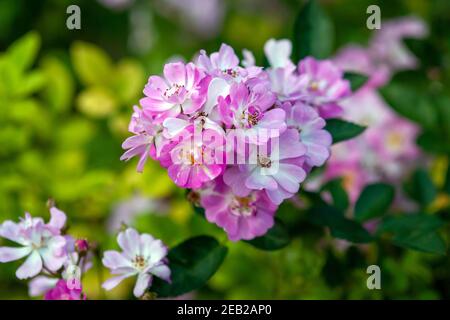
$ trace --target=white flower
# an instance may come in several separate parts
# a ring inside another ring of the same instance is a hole
[[[109,279],[103,283],[103,289],[110,290],[117,286],[120,282],[126,278],[137,275],[137,281],[135,286],[133,292],[136,297],[141,297],[150,286],[154,275],[166,281],[170,282],[170,278],[171,272],[167,265],[166,257],[168,250],[161,240],[155,239],[150,234],[144,234],[140,235],[135,229],[129,228],[119,234],[117,240],[119,245],[123,251],[121,252],[111,250],[105,252],[102,261],[107,268],[111,269],[111,274],[119,275]]]
[[[50,210],[51,215],[51,219],[49,223],[45,224],[42,218],[34,218],[27,212],[25,216],[19,223],[15,223],[9,220],[5,221],[0,227],[0,236],[7,239],[22,245],[22,247],[0,247],[0,262],[10,262],[28,256],[25,262],[19,268],[16,272],[16,276],[20,279],[24,279],[33,277],[40,273],[44,267],[53,272],[61,268],[66,259],[65,248],[66,240],[60,234],[66,220],[66,214],[53,206]]]

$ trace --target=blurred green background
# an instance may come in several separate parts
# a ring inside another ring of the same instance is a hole
[[[148,75],[162,72],[163,63],[179,57],[189,60],[202,48],[209,52],[217,50],[222,42],[230,44],[239,54],[244,47],[254,52],[258,62],[262,62],[262,49],[266,39],[290,37],[294,20],[303,1],[285,0],[234,0],[212,1],[203,7],[186,5],[176,0],[83,0],[0,0],[0,164],[0,221],[17,218],[27,211],[36,216],[48,217],[46,202],[51,197],[69,216],[70,234],[97,242],[102,249],[115,248],[115,237],[122,221],[160,238],[171,246],[190,236],[201,234],[214,234],[220,239],[226,238],[224,233],[195,214],[184,196],[184,191],[176,188],[162,168],[150,160],[143,174],[135,173],[136,159],[126,163],[119,161],[122,141],[128,136],[127,127],[133,104],[137,104]],[[305,235],[286,248],[272,253],[260,251],[244,243],[230,244],[230,253],[219,271],[204,288],[187,296],[191,298],[264,299],[393,299],[414,298],[421,299],[450,298],[450,262],[448,256],[438,256],[395,248],[381,248],[374,245],[343,250],[327,245],[331,238],[319,243]],[[383,1],[365,0],[326,0],[321,3],[335,23],[335,50],[350,42],[366,44],[371,32],[366,27],[366,7],[372,3],[380,6],[383,19],[414,14],[421,17],[432,27],[433,33],[446,48],[450,47],[449,28],[450,1],[404,0]],[[0,264],[0,298],[7,299],[27,298],[27,285],[13,277],[19,263]],[[99,275],[108,276],[106,271],[97,266],[86,274],[82,284],[89,299],[105,298],[99,289]],[[366,265],[378,263],[383,269],[382,290],[368,290],[366,286]],[[66,25],[66,7],[76,3],[81,9],[81,30],[67,30]],[[132,281],[106,294],[108,298],[130,298]]]

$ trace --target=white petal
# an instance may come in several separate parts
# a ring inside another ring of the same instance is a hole
[[[149,270],[149,272],[158,277],[164,280],[169,282],[171,281],[170,276],[171,278],[171,271],[167,265],[163,264],[161,264],[161,265],[153,267]]]
[[[111,290],[117,286],[121,281],[129,277],[135,275],[132,273],[127,273],[119,276],[113,277],[109,279],[108,279],[102,284],[102,288],[103,288],[106,290]]]
[[[118,242],[119,246],[123,249],[123,254],[130,259],[134,259],[134,258],[139,252],[140,238],[138,233],[135,229],[131,228],[129,228],[124,231],[119,233],[118,238]]]
[[[138,276],[137,281],[134,288],[133,293],[137,298],[141,297],[149,287],[151,285],[152,277],[150,274],[146,273],[140,273]]]
[[[16,273],[17,278],[22,279],[30,278],[33,277],[39,273],[42,269],[42,260],[40,255],[38,251],[34,250],[28,257],[24,263],[20,266]]]
[[[212,109],[216,106],[218,102],[217,101],[218,97],[220,96],[224,97],[229,94],[230,89],[230,85],[227,82],[227,81],[221,78],[214,78],[209,84],[208,91],[208,95],[207,100],[203,108],[204,112],[208,114],[212,111]]]
[[[28,255],[31,251],[31,247],[22,247],[18,248],[8,247],[0,247],[0,262],[4,263],[7,262],[14,261],[22,258]]]
[[[293,63],[290,61],[290,57],[292,49],[292,44],[289,40],[285,39],[280,40],[270,39],[265,43],[264,47],[264,51],[267,58],[270,64],[274,68],[281,68],[285,67],[289,63]]]
[[[55,230],[59,230],[63,228],[65,224],[66,220],[66,214],[62,211],[55,207],[51,207],[53,208],[50,208],[51,217],[50,221],[48,225],[51,227],[57,229]]]
[[[38,276],[34,278],[29,282],[29,288],[28,293],[31,297],[40,296],[44,294],[47,291],[55,286],[59,279],[55,278],[51,278],[44,276]]]

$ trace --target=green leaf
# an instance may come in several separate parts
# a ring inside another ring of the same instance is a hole
[[[410,180],[405,184],[404,188],[407,193],[410,197],[418,202],[422,207],[426,207],[431,204],[437,195],[437,191],[429,175],[425,170],[421,169],[417,169],[413,174]]]
[[[374,183],[376,184],[369,185],[365,187],[358,199],[355,206],[355,219],[360,222],[363,222],[380,216],[386,213],[392,202],[394,198],[395,193],[395,189],[390,185],[382,183]]]
[[[416,140],[417,145],[421,147],[425,151],[433,154],[437,154],[446,155],[450,154],[450,136],[446,136],[441,133],[443,132],[435,131],[431,131],[423,130],[419,135]]]
[[[315,224],[322,226],[329,227],[332,235],[337,238],[344,239],[356,243],[366,243],[373,240],[372,236],[357,222],[346,218],[344,216],[339,210],[333,207],[324,205],[310,209],[308,216],[310,221]]]
[[[437,122],[436,112],[432,102],[428,96],[421,94],[415,89],[400,83],[393,82],[379,90],[388,104],[399,114],[413,121],[422,125],[426,128],[434,128]]]
[[[46,75],[47,85],[43,93],[44,98],[53,110],[61,112],[67,110],[71,105],[74,92],[74,82],[71,74],[66,65],[59,59],[55,57],[47,56],[40,63],[42,70]]]
[[[360,88],[367,82],[368,78],[367,76],[362,74],[350,72],[346,72],[344,75],[344,78],[348,80],[350,83],[352,92],[355,92]]]
[[[329,119],[326,121],[326,125],[325,129],[331,134],[333,139],[333,143],[336,143],[354,138],[363,132],[366,128],[362,126],[349,122],[339,119]]]
[[[257,248],[264,250],[270,251],[277,250],[283,248],[289,244],[291,240],[287,229],[283,222],[275,217],[275,223],[273,227],[264,235],[260,237],[255,238],[251,240],[245,241],[250,244]]]
[[[107,89],[103,87],[91,87],[81,92],[77,98],[77,105],[81,112],[91,117],[96,118],[103,118],[108,116],[112,114],[116,109],[118,105],[114,94]]]
[[[385,218],[376,233],[389,233],[393,234],[393,244],[410,249],[439,254],[445,254],[446,250],[446,244],[440,236],[437,231],[444,223],[437,217],[424,214],[410,214],[399,217],[391,217]]]
[[[342,184],[342,180],[341,178],[337,178],[329,181],[323,186],[321,191],[329,191],[333,200],[333,204],[334,206],[342,211],[344,211],[348,208],[349,204],[349,199],[347,193],[343,187]]]
[[[294,27],[293,42],[294,56],[297,61],[307,56],[312,56],[316,58],[321,59],[328,57],[332,53],[334,36],[333,24],[316,0],[311,0],[304,5],[295,22]]]
[[[174,297],[203,287],[208,280],[212,277],[222,264],[227,253],[227,248],[219,243],[216,239],[208,236],[199,236],[187,240],[170,250],[168,256],[172,282],[168,283],[158,278],[155,278],[150,290],[157,293],[159,297]]]
[[[14,66],[16,68],[22,72],[31,66],[34,62],[40,47],[40,36],[35,32],[30,32],[25,35],[13,43],[8,49],[7,53],[10,60]]]
[[[72,61],[76,72],[81,81],[85,85],[107,85],[110,81],[114,80],[113,73],[112,62],[108,55],[100,48],[92,44],[84,42],[78,41],[77,40],[71,48],[70,52]]]

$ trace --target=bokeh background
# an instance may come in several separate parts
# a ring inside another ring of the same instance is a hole
[[[291,38],[293,22],[303,1],[284,0],[42,0],[0,0],[0,221],[17,218],[27,211],[34,215],[48,217],[46,202],[50,197],[68,214],[71,234],[94,241],[103,249],[115,248],[115,236],[123,223],[137,227],[138,231],[151,233],[171,246],[193,235],[210,233],[223,240],[225,233],[195,214],[183,191],[176,187],[157,163],[149,161],[143,174],[135,173],[136,160],[126,163],[119,161],[122,141],[128,136],[127,128],[133,105],[137,103],[148,75],[160,73],[166,61],[180,58],[190,60],[201,48],[215,52],[223,41],[229,44],[239,53],[245,48],[253,51],[259,64],[263,61],[263,45],[268,38]],[[266,253],[244,243],[232,244],[224,264],[204,288],[185,297],[191,298],[260,299],[431,299],[450,298],[450,261],[448,255],[435,255],[404,249],[371,245],[356,247],[325,238],[320,241],[305,236],[297,238],[292,244],[280,251]],[[390,1],[358,0],[326,0],[321,3],[335,24],[335,51],[351,42],[365,46],[373,32],[366,28],[366,8],[371,4],[379,4],[383,19],[414,15],[424,20],[431,28],[430,38],[437,50],[425,52],[421,60],[431,71],[448,73],[450,38],[450,2],[445,0],[396,0]],[[99,290],[99,281],[109,274],[96,263],[83,280],[84,289],[89,298],[130,298],[132,283],[123,284],[106,295]],[[13,277],[19,263],[0,264],[0,299],[27,299],[27,285]],[[448,139],[440,142],[444,150],[423,150],[429,156],[424,165],[436,185],[443,184],[448,164]],[[366,286],[366,265],[379,263],[383,271],[382,290],[368,290]],[[68,30],[66,8],[75,3],[81,8],[81,30]],[[448,210],[448,196],[439,194],[436,210]]]

